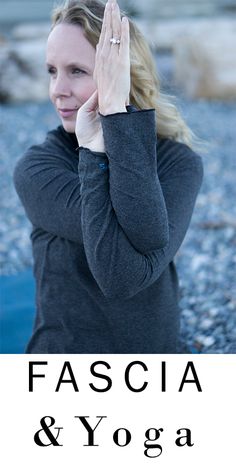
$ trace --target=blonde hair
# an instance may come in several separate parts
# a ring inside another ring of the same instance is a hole
[[[160,82],[152,54],[148,44],[143,35],[133,21],[129,19],[130,29],[130,49],[131,71],[131,80],[130,103],[138,109],[145,109],[154,108],[156,112],[157,134],[159,138],[169,138],[186,144],[191,148],[198,141],[194,134],[187,125],[173,102],[173,97],[161,92],[160,86]],[[66,0],[63,4],[55,7],[52,14],[52,29],[58,24],[63,23],[79,25],[83,28],[85,36],[95,49],[99,40],[103,19],[105,5],[99,0]],[[125,12],[120,12],[123,18]]]

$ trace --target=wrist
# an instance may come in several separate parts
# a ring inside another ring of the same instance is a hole
[[[88,149],[92,152],[98,152],[105,153],[105,149],[104,142],[103,143],[95,141],[93,143],[93,141],[88,143],[84,142],[85,143],[80,143],[79,147],[87,148]]]
[[[115,106],[113,107],[100,107],[99,109],[99,113],[104,116],[119,113],[127,113],[126,107],[124,106]]]
[[[91,152],[100,153],[105,153],[105,149],[104,147],[100,147],[95,145],[93,146],[94,145],[90,145],[88,146],[83,146],[85,147],[91,151]]]
[[[92,135],[87,136],[83,134],[82,136],[78,136],[78,134],[76,134],[79,148],[80,147],[86,148],[94,152],[100,152],[105,153],[105,148],[104,139],[102,131],[102,127],[99,131],[100,132],[95,133]]]

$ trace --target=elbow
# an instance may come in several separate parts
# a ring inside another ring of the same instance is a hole
[[[164,249],[169,243],[169,228],[167,227],[166,231],[162,233],[163,234],[159,237],[155,239],[155,237],[149,246],[148,249],[149,250],[144,253],[145,254],[153,251],[160,250]]]
[[[101,291],[105,298],[109,300],[126,300],[133,297],[135,295],[135,291],[130,286],[119,284],[119,285],[114,283],[110,283],[105,286],[103,286],[99,285]]]
[[[143,239],[135,245],[136,250],[140,252],[143,256],[149,253],[157,250],[161,250],[168,246],[169,242],[169,228],[167,224],[160,233],[159,227],[155,229],[153,226],[151,237],[147,240]]]
[[[169,229],[169,221],[167,211],[166,211],[161,220],[159,219],[156,223],[156,224],[153,228],[153,244],[149,252],[157,250],[161,250],[165,248],[169,243],[170,234]]]
[[[128,274],[124,272],[116,273],[111,273],[107,272],[103,274],[103,278],[101,273],[99,277],[96,277],[97,284],[103,295],[106,299],[111,300],[126,300],[133,297],[139,290],[137,286],[137,280],[135,280],[133,274]]]
[[[106,267],[107,270],[103,273],[104,277],[102,279],[100,272],[100,277],[96,279],[99,287],[103,295],[106,299],[124,301],[132,298],[145,289],[154,281],[153,277],[154,273],[154,264],[152,260],[152,253],[149,255],[140,256],[139,263],[134,265],[134,260],[126,260],[124,264],[111,267]]]

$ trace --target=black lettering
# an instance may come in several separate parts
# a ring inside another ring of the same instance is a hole
[[[191,443],[191,430],[187,428],[182,428],[177,430],[176,434],[181,434],[181,431],[185,431],[186,433],[187,434],[180,436],[182,437],[177,438],[175,442],[178,447],[181,447],[186,445],[190,447],[191,447],[195,444],[193,443]],[[184,440],[184,442],[182,444],[181,441],[183,438]]]
[[[46,362],[34,361],[30,361],[29,364],[29,392],[33,392],[33,378],[43,378],[46,376],[43,374],[34,374],[33,371],[33,367],[36,365],[46,365],[49,363],[45,361]]]
[[[102,361],[98,361],[96,362],[95,362],[91,365],[90,370],[93,376],[103,379],[107,381],[107,386],[103,388],[98,388],[93,385],[93,383],[89,383],[91,389],[97,392],[105,392],[109,391],[112,386],[112,383],[111,378],[103,374],[99,373],[95,371],[95,367],[98,365],[104,365],[107,369],[111,369],[110,365],[106,362]]]
[[[202,392],[202,390],[197,374],[194,365],[195,364],[191,361],[187,363],[187,364],[183,377],[179,390],[179,392],[181,392],[185,383],[195,383],[197,388],[199,392]],[[191,369],[193,377],[193,379],[189,379],[189,380],[186,379],[188,374],[189,369]]]
[[[162,367],[162,392],[166,392],[166,363],[165,361],[161,363]]]
[[[75,391],[78,392],[79,390],[75,379],[71,365],[69,361],[66,361],[63,366],[61,374],[55,391],[58,392],[62,383],[71,383],[73,386]],[[69,379],[63,379],[66,369],[68,370],[70,377]]]
[[[132,361],[127,367],[125,371],[125,381],[127,388],[133,392],[140,392],[144,391],[148,384],[149,383],[145,381],[141,387],[139,388],[134,388],[130,383],[129,377],[131,368],[135,365],[140,365],[143,369],[144,371],[148,371],[148,369],[146,365],[143,362],[139,361]]]
[[[84,446],[99,446],[98,444],[94,444],[94,432],[100,423],[103,418],[108,418],[105,416],[96,416],[96,418],[100,418],[100,419],[94,429],[92,429],[88,422],[86,418],[89,418],[89,416],[75,416],[75,418],[79,418],[82,423],[88,432],[88,444],[84,444]]]
[[[153,441],[155,441],[159,439],[160,435],[160,433],[164,431],[163,428],[158,429],[158,430],[155,428],[151,428],[146,431],[145,436],[147,439],[144,443],[144,447],[146,447],[146,449],[144,451],[145,456],[149,458],[154,458],[159,457],[162,453],[162,446],[159,444],[154,444]],[[154,433],[153,438],[151,438],[151,434],[152,432]],[[152,456],[151,452],[151,451],[156,454]],[[154,450],[157,449],[157,451]],[[150,452],[148,451],[151,450]]]
[[[113,440],[117,446],[121,447],[125,447],[126,446],[130,443],[131,439],[131,435],[130,431],[124,428],[120,428],[116,430],[113,435]],[[122,445],[119,441],[119,436],[121,431],[123,431],[125,434],[125,440],[123,444]]]

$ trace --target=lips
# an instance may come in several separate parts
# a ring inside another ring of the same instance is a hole
[[[71,109],[63,108],[58,108],[58,111],[61,117],[62,116],[63,118],[67,118],[72,116],[79,110],[76,108]]]

